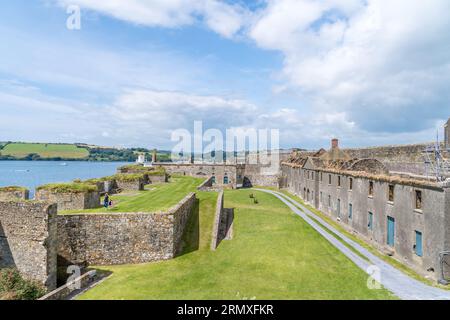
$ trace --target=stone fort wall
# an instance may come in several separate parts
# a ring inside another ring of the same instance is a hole
[[[120,213],[64,215],[58,216],[58,231],[57,236],[58,266],[75,265],[107,265],[141,263],[170,259],[176,256],[181,248],[181,239],[188,220],[196,202],[195,193],[191,193],[178,204],[167,212],[157,213]]]
[[[56,288],[56,268],[57,264],[56,243],[57,223],[56,225],[57,205],[42,202],[28,201],[11,201],[9,202],[0,202],[0,268],[5,267],[14,267],[18,269],[24,277],[42,283],[49,290]]]
[[[209,177],[214,176],[214,187],[229,188],[236,188],[243,185],[246,186],[252,185],[257,186],[263,186],[278,187],[279,176],[279,172],[272,172],[270,165],[256,164],[200,164],[202,163],[186,164],[161,163],[157,165],[163,166],[170,174],[187,175],[197,177]],[[228,184],[224,182],[228,180]]]
[[[364,148],[356,148],[342,149],[346,152],[353,158],[363,159],[366,158],[372,158],[381,161],[389,171],[396,172],[403,172],[421,175],[425,175],[426,171],[424,163],[424,159],[422,153],[428,146],[434,145],[434,142],[427,143],[395,146],[384,146]],[[444,152],[444,156],[448,157],[450,156],[448,152]],[[443,142],[441,145],[442,150],[444,150],[445,145]]]
[[[8,190],[10,191],[2,190],[0,192],[0,201],[22,200],[28,200],[29,198],[29,190],[25,189],[21,190]]]
[[[276,173],[270,172],[270,166],[265,166],[257,164],[246,164],[244,171],[244,178],[250,182],[252,186],[257,186],[278,187],[279,185],[279,176],[278,172]]]
[[[220,191],[218,196],[216,205],[215,218],[213,226],[212,234],[212,238],[210,247],[212,251],[215,251],[219,245],[221,241],[226,240],[232,239],[233,235],[233,227],[234,213],[234,209],[230,208],[224,208],[224,191]]]
[[[213,185],[213,177],[211,176],[205,180],[201,185],[197,187],[197,190],[202,191],[210,191],[212,189]]]
[[[165,174],[159,175],[148,175],[148,182],[152,184],[160,183],[164,183],[168,182],[168,179],[167,174],[163,173]]]
[[[426,169],[424,163],[424,158],[422,152],[428,147],[434,145],[433,141],[428,143],[424,143],[405,145],[398,145],[362,148],[353,148],[343,149],[351,158],[366,159],[376,159],[382,162],[389,171],[410,173],[418,175],[426,175]],[[444,152],[444,157],[450,158],[449,152]],[[445,143],[441,143],[441,149],[445,151]]]
[[[39,201],[26,201],[20,200],[0,202],[0,268],[8,267],[17,268],[25,278],[42,283],[49,290],[56,289],[58,268],[65,272],[65,268],[69,265],[104,265],[138,263],[169,259],[174,257],[182,250],[182,237],[189,218],[197,201],[195,193],[191,193],[175,206],[165,212],[149,213],[136,213],[61,215],[57,215],[58,205]]]
[[[207,178],[205,177],[215,176],[215,181],[214,186],[220,186],[226,188],[236,188],[238,184],[242,184],[242,174],[239,172],[242,171],[242,165],[224,164],[186,164],[164,163],[159,163],[156,165],[164,167],[169,174],[173,174],[180,175]]]
[[[347,153],[353,158],[357,158],[361,159],[366,158],[373,158],[382,161],[409,162],[423,162],[422,151],[429,146],[434,145],[433,141],[428,143],[414,144],[409,145],[389,146],[383,146],[363,148],[354,148],[342,149]],[[444,148],[444,143],[442,143],[440,147]]]
[[[100,193],[97,191],[81,193],[57,193],[46,190],[37,190],[36,195],[36,200],[49,202],[52,203],[57,203],[59,211],[70,210],[80,210],[87,209],[96,208],[100,207]]]
[[[132,181],[130,181],[116,180],[116,187],[122,190],[131,191],[140,191],[144,190],[144,178]]]

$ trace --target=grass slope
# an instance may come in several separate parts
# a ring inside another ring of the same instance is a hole
[[[25,157],[30,154],[38,154],[42,158],[54,158],[59,157],[67,159],[80,159],[88,157],[89,153],[87,149],[83,148],[79,148],[74,145],[70,144],[55,144],[33,143],[12,143],[5,146],[1,151],[1,155],[7,156],[7,155],[16,157],[17,158],[21,158]]]
[[[249,190],[230,190],[225,193],[226,207],[235,207],[234,239],[230,241],[223,241],[215,252],[209,250],[217,193],[198,192],[199,208],[191,218],[184,239],[186,244],[184,254],[172,260],[148,264],[101,267],[100,269],[112,271],[112,276],[80,297],[82,299],[259,299],[390,299],[395,297],[385,290],[369,290],[366,285],[367,275],[343,255],[300,218],[292,213],[281,201],[270,195]],[[254,193],[260,204],[254,204],[249,197],[249,193]]]
[[[203,182],[204,178],[180,177],[175,176],[170,179],[170,183],[154,184],[146,186],[146,190],[142,191],[133,191],[122,194],[112,195],[113,207],[107,210],[104,207],[96,209],[63,211],[59,214],[88,213],[115,212],[153,212],[166,210],[177,204],[181,200],[191,192],[195,192],[197,187]]]

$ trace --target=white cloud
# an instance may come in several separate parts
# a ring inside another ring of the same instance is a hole
[[[157,85],[159,89],[164,90],[185,89],[189,87],[198,85],[197,81],[203,77],[209,66],[202,57],[189,58],[171,49],[148,45],[143,48],[112,48],[87,41],[77,41],[74,32],[63,38],[54,37],[50,38],[40,33],[26,32],[0,26],[0,35],[4,41],[0,42],[1,60],[5,63],[0,63],[0,72],[15,78],[25,79],[32,82],[57,87],[69,87],[73,92],[81,90],[85,92],[90,91],[97,95],[106,94],[110,96],[130,84],[139,87],[153,87]]]
[[[94,140],[98,134],[97,131],[104,127],[103,123],[98,120],[100,115],[97,108],[67,99],[58,98],[43,93],[37,88],[17,82],[0,81],[0,135],[3,140],[22,141],[26,141],[77,142]]]
[[[83,8],[96,11],[113,17],[118,19],[145,26],[157,26],[170,28],[174,28],[194,24],[203,18],[207,26],[212,30],[225,37],[230,38],[234,35],[245,25],[246,21],[247,10],[239,5],[232,5],[223,1],[215,0],[113,0],[103,1],[81,0],[57,0],[58,3],[65,6],[72,5],[78,5]]]
[[[142,128],[146,127],[150,130],[156,131],[183,128],[189,129],[195,120],[200,120],[204,121],[206,126],[210,126],[222,128],[235,124],[237,125],[250,122],[258,107],[250,103],[243,100],[235,99],[229,99],[218,96],[204,96],[179,92],[130,89],[118,97],[110,109],[109,113],[116,119],[122,122],[140,124]]]
[[[150,1],[134,0],[114,0],[102,1],[80,0],[56,0],[62,5],[78,5],[84,8],[97,11],[101,13],[109,15],[115,18],[142,25],[151,26],[175,27],[190,24],[195,20],[193,16],[194,10],[190,2],[182,0],[154,0]]]
[[[221,35],[227,38],[232,38],[241,29],[245,26],[246,22],[250,16],[250,13],[242,7],[236,5],[232,6],[219,1],[205,1],[203,6],[205,14],[205,19],[207,24],[209,28]]]
[[[373,144],[430,140],[438,122],[449,115],[450,93],[447,86],[450,81],[450,2],[446,0],[410,1],[406,0],[270,0],[265,7],[252,12],[240,5],[218,0],[131,0],[125,1],[51,0],[61,5],[78,4],[85,10],[90,10],[138,25],[176,28],[200,23],[224,37],[232,38],[244,31],[261,48],[283,52],[284,60],[281,82],[270,99],[260,99],[266,108],[245,100],[218,94],[207,79],[220,79],[222,74],[213,74],[204,59],[186,58],[164,48],[107,48],[83,42],[67,43],[44,37],[34,39],[34,35],[1,28],[0,32],[5,38],[0,47],[3,60],[9,62],[0,65],[0,72],[46,87],[71,89],[65,100],[45,95],[35,88],[23,86],[10,90],[0,83],[0,102],[2,106],[24,111],[25,116],[2,111],[0,133],[6,137],[14,129],[11,123],[22,123],[16,128],[16,136],[33,137],[33,132],[39,132],[45,140],[55,140],[55,132],[62,138],[108,144],[169,146],[170,131],[179,128],[190,128],[195,120],[203,120],[206,128],[278,128],[282,130],[282,145],[319,146],[334,135],[351,144]],[[298,101],[282,100],[285,93],[297,95]],[[231,92],[226,84],[218,86],[222,92]],[[90,101],[86,106],[78,101]],[[47,123],[40,129],[39,123]]]
[[[280,136],[282,141],[282,145],[286,145],[310,148],[316,146],[327,146],[330,139],[334,137],[340,137],[348,141],[356,136],[363,137],[365,133],[355,128],[355,123],[348,120],[344,113],[334,113],[334,112],[323,114],[324,113],[311,114],[303,112],[297,109],[289,108],[274,109],[270,112],[261,114],[254,123],[254,126],[260,128],[272,128],[280,130]]]
[[[21,110],[24,115],[31,112],[37,112],[41,113],[44,112],[49,113],[56,112],[63,113],[68,115],[80,112],[78,106],[72,105],[66,101],[43,95],[38,88],[26,85],[20,82],[8,81],[0,81],[0,103],[3,115],[4,114],[12,109]]]
[[[281,51],[285,56],[283,74],[291,89],[296,91],[310,102],[310,107],[324,115],[331,113],[341,114],[363,132],[413,132],[431,128],[438,119],[448,118],[450,98],[447,86],[450,81],[450,28],[450,2],[446,0],[417,1],[401,0],[392,1],[384,0],[338,0],[317,1],[307,0],[275,0],[269,2],[249,31],[249,35],[262,48]]]

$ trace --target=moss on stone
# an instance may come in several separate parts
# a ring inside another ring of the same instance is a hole
[[[143,165],[135,164],[128,164],[130,165],[126,165],[119,167],[119,170],[140,171],[149,171],[150,167],[144,167]]]
[[[102,182],[109,181],[113,180],[113,177],[111,176],[107,176],[105,177],[89,179],[82,182],[84,183],[91,184],[94,184]]]
[[[166,169],[160,166],[156,167],[146,167],[142,165],[133,164],[131,165],[126,165],[119,168],[120,171],[133,173],[140,172],[145,173],[149,175],[162,175],[166,173]]]
[[[10,192],[20,191],[24,191],[28,190],[24,187],[16,186],[9,186],[5,187],[1,187],[0,189],[0,192]]]
[[[55,183],[53,184],[49,184],[37,187],[37,191],[44,190],[56,193],[78,193],[91,192],[98,191],[98,188],[94,185],[86,183]]]
[[[132,181],[136,181],[140,180],[144,178],[144,175],[142,174],[118,174],[108,177],[112,180],[127,182]]]
[[[161,176],[166,174],[166,172],[165,168],[161,167],[158,167],[158,168],[154,170],[147,173],[150,176]]]

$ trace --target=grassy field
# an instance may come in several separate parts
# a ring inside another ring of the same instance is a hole
[[[407,266],[391,257],[381,253],[379,250],[353,234],[349,232],[339,223],[322,212],[307,204],[299,197],[290,193],[286,189],[279,192],[281,192],[292,199],[302,204],[307,207],[307,208],[343,234],[344,234],[350,239],[356,242],[376,256],[400,270],[409,276],[428,285],[436,287],[447,290],[450,290],[447,286],[440,285],[435,282],[425,278],[417,273],[413,270]],[[342,241],[347,247],[351,247],[343,241]],[[327,228],[322,225],[322,227]]]
[[[191,192],[195,192],[197,187],[203,182],[204,178],[180,177],[175,176],[171,178],[169,183],[155,184],[147,185],[145,191],[132,191],[122,194],[112,195],[113,207],[108,209],[103,208],[84,210],[61,211],[60,214],[89,213],[112,212],[153,212],[166,210],[177,204],[181,200]]]
[[[25,157],[30,154],[38,154],[42,158],[54,158],[59,157],[67,159],[80,159],[88,157],[89,153],[87,149],[83,148],[78,148],[74,145],[68,144],[58,144],[24,143],[12,143],[7,145],[1,150],[0,154],[6,156],[13,156],[17,158],[21,158]]]
[[[80,299],[324,299],[395,299],[387,290],[371,290],[367,288],[367,275],[350,261],[299,217],[293,214],[282,202],[271,195],[250,190],[230,190],[225,193],[225,206],[235,208],[234,239],[230,241],[223,241],[215,252],[210,251],[211,232],[213,223],[217,193],[198,192],[199,208],[188,223],[188,230],[184,237],[185,247],[182,255],[172,260],[146,264],[103,267],[99,269],[112,271],[111,277],[81,296]],[[254,193],[260,203],[254,204],[249,197],[249,193]]]

